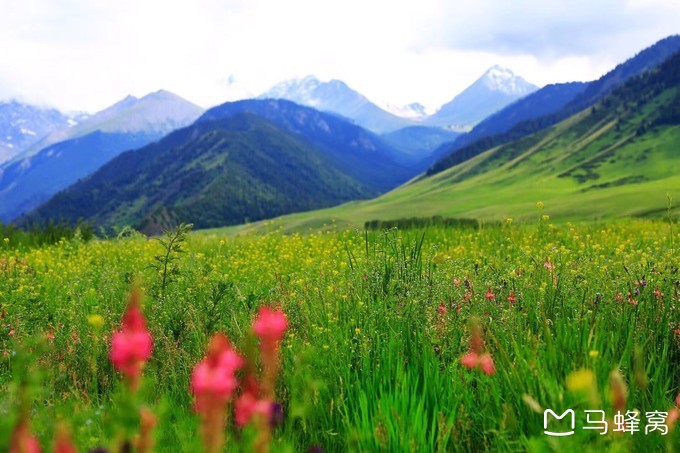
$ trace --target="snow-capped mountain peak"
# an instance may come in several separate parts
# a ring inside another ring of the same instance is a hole
[[[537,88],[520,77],[515,75],[510,69],[504,68],[498,65],[494,65],[486,71],[480,80],[488,89],[495,91],[501,92],[508,95],[525,95],[535,90]]]
[[[480,121],[518,99],[525,96],[539,88],[516,75],[511,70],[495,65],[490,68],[478,79],[471,85],[456,96],[449,102],[445,104],[433,115],[425,121],[430,125],[445,127],[453,127],[457,129],[472,127]]]
[[[308,76],[284,81],[277,84],[258,97],[261,98],[286,99],[306,105],[310,105],[310,103],[318,103],[318,99],[315,95],[315,91],[323,83],[313,75]]]
[[[283,99],[324,111],[341,115],[354,121],[361,126],[379,133],[390,131],[409,125],[412,121],[406,118],[395,115],[378,106],[340,80],[335,79],[323,82],[314,76],[307,76],[302,78],[285,81],[276,85],[258,97],[260,99]]]
[[[427,107],[419,103],[412,103],[407,105],[401,106],[396,105],[387,103],[382,106],[387,111],[397,116],[414,120],[419,121],[423,120],[434,112],[430,111]]]
[[[26,104],[15,100],[4,101],[0,102],[0,165],[13,158],[38,141],[44,136],[53,131],[67,126],[68,116],[54,109]]]

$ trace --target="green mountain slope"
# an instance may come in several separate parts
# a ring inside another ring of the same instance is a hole
[[[680,35],[673,35],[661,40],[619,65],[597,80],[586,84],[560,84],[546,87],[520,100],[494,115],[486,119],[471,132],[457,138],[451,146],[445,144],[434,153],[442,158],[428,169],[427,174],[432,175],[458,164],[494,147],[515,141],[554,125],[587,108],[602,100],[614,90],[632,78],[654,69],[680,50]]]
[[[320,149],[342,170],[378,193],[383,193],[396,187],[420,173],[423,169],[414,165],[413,158],[401,151],[390,146],[373,133],[349,122],[345,119],[285,100],[277,99],[256,100],[252,99],[225,103],[210,109],[198,119],[197,123],[222,119],[241,113],[251,113],[266,119],[286,131],[307,141]]]
[[[266,218],[291,212],[314,209],[376,194],[338,168],[324,153],[313,145],[252,114],[239,114],[222,120],[201,122],[170,134],[160,141],[140,149],[122,154],[88,178],[60,193],[23,219],[19,223],[61,219],[73,222],[81,217],[99,226],[133,225],[151,234],[171,224],[181,222],[193,222],[200,228],[228,225]]]
[[[371,201],[351,203],[318,212],[286,217],[283,221],[290,230],[332,222],[360,224],[367,220],[431,216],[435,215],[500,220],[506,217],[525,218],[536,216],[536,202],[544,201],[547,213],[562,219],[571,220],[626,216],[663,216],[667,205],[666,194],[670,194],[677,204],[680,199],[680,54],[676,54],[655,70],[629,81],[599,103],[547,129],[514,142],[496,147],[433,176],[412,182]]]

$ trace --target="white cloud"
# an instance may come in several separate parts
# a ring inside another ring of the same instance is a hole
[[[680,21],[680,10],[676,1],[571,0],[567,2],[527,0],[503,1],[482,0],[449,2],[442,0],[398,1],[376,0],[291,0],[284,2],[273,0],[118,0],[106,3],[88,0],[0,0],[0,98],[17,96],[33,102],[53,104],[63,109],[99,110],[130,93],[139,96],[163,87],[204,106],[263,91],[282,79],[313,74],[325,78],[339,78],[373,99],[399,104],[418,101],[434,107],[447,101],[493,64],[503,64],[535,84],[594,78],[663,36],[672,33]]]

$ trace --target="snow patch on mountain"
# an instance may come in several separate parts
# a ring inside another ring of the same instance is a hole
[[[534,91],[536,87],[520,77],[516,75],[509,69],[495,65],[488,69],[481,79],[483,84],[490,90],[500,92],[510,96],[522,96]]]
[[[340,115],[353,121],[358,125],[375,132],[381,133],[394,130],[411,125],[415,123],[412,119],[396,115],[377,105],[360,93],[354,90],[342,81],[334,79],[327,81],[320,80],[314,76],[307,76],[302,78],[294,79],[279,83],[258,97],[258,99],[282,99],[287,100],[322,111],[333,113]]]
[[[510,70],[496,65],[488,69],[483,75],[467,88],[441,107],[436,113],[425,120],[426,124],[433,126],[454,128],[456,130],[463,130],[471,128],[487,117],[500,110],[511,103],[535,91],[538,87],[517,76]]]
[[[411,119],[420,122],[435,112],[419,103],[413,103],[401,106],[388,103],[386,103],[381,105],[385,110],[399,117]]]
[[[67,119],[66,115],[54,109],[46,108],[30,105],[14,100],[0,101],[0,137],[4,137],[5,141],[0,141],[0,165],[20,154],[49,133],[65,126]]]

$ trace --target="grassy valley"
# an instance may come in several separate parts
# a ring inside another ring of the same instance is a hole
[[[571,112],[531,120],[530,126],[454,152],[424,174],[420,155],[450,134],[443,130],[417,127],[381,137],[338,117],[282,100],[250,100],[223,104],[207,111],[197,121],[141,148],[124,152],[20,219],[20,225],[0,225],[0,452],[136,452],[430,452],[677,451],[680,447],[680,262],[677,205],[680,201],[680,52],[656,68],[639,72],[634,64],[597,84],[556,88],[561,106],[572,95],[586,103]],[[89,148],[88,135],[55,146],[22,162],[44,162]],[[406,227],[365,221],[414,218]],[[50,182],[49,174],[34,170],[35,180]],[[539,104],[551,93],[543,91],[530,102]],[[525,108],[516,108],[517,118],[531,116]],[[128,98],[109,114],[136,100]]]
[[[680,88],[680,56],[676,55],[655,71],[631,80],[595,106],[587,109],[554,126],[514,142],[499,146],[460,162],[448,169],[429,177],[422,176],[411,182],[374,200],[351,203],[318,212],[287,217],[281,220],[285,228],[298,229],[332,223],[362,225],[366,220],[435,216],[479,218],[483,220],[526,219],[534,217],[536,201],[543,201],[554,218],[566,220],[590,220],[630,216],[664,217],[669,203],[668,194],[677,204],[680,199],[680,119],[677,110]]]

